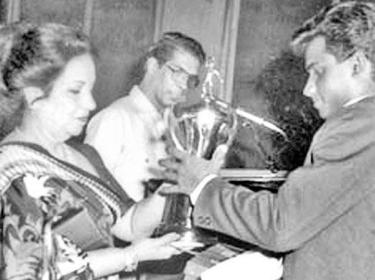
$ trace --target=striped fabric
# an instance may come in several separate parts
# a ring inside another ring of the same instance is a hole
[[[95,177],[86,176],[81,173],[78,169],[47,154],[47,152],[37,149],[32,146],[19,143],[7,143],[0,146],[0,195],[4,194],[11,184],[13,180],[28,173],[38,177],[44,176],[57,177],[66,180],[76,181],[85,186],[98,197],[105,207],[108,207],[113,215],[113,221],[115,221],[121,217],[121,201],[117,195],[104,187]]]

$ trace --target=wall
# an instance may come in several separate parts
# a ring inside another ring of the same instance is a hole
[[[98,67],[99,78],[95,87],[95,96],[100,106],[104,106],[121,96],[127,94],[131,87],[139,78],[134,70],[139,58],[153,41],[155,2],[154,0],[107,0],[103,1],[96,1],[93,15],[91,36],[94,42],[100,51],[100,59]]]

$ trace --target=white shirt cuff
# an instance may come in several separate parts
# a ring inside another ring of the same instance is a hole
[[[199,195],[205,186],[212,180],[217,177],[219,176],[215,174],[209,174],[202,179],[194,190],[190,195],[190,199],[192,204],[195,205],[196,201],[197,201]]]

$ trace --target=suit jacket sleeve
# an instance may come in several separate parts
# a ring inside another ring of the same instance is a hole
[[[292,172],[276,194],[265,191],[253,192],[242,187],[234,186],[218,178],[207,184],[199,196],[194,209],[194,219],[196,225],[228,234],[274,251],[289,251],[297,248],[328,227],[363,199],[367,195],[374,190],[375,183],[370,166],[374,166],[375,158],[375,123],[372,111],[359,108],[350,108],[332,121],[326,123],[315,136],[312,145],[311,151],[314,156],[314,163],[306,165]]]

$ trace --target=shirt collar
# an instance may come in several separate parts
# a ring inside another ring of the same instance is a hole
[[[138,111],[142,112],[140,113],[145,113],[150,114],[153,116],[157,116],[161,117],[161,115],[156,108],[138,86],[136,84],[131,90],[129,94],[130,97],[133,101],[137,107]]]
[[[369,97],[371,95],[365,95],[361,96],[354,98],[350,100],[345,103],[344,103],[343,107],[348,107],[359,102],[364,99]]]
[[[166,128],[166,124],[165,111],[162,115],[151,102],[139,87],[140,86],[134,85],[129,94],[129,98],[131,98],[139,113],[142,114],[143,118],[148,120],[152,123],[154,123],[154,128],[157,133],[161,135],[165,132]]]

